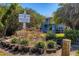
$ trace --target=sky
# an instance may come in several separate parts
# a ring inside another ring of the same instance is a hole
[[[54,12],[59,8],[58,4],[54,3],[24,3],[20,5],[25,8],[30,8],[34,10],[38,13],[39,13],[44,16],[49,17],[51,17],[53,15],[53,11]]]

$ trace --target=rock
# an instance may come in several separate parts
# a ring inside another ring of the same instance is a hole
[[[12,52],[17,52],[19,48],[19,47],[20,46],[16,45],[12,48]]]
[[[35,54],[40,55],[44,53],[44,49],[38,48],[37,49],[37,53]]]
[[[23,49],[24,53],[30,52],[29,51],[29,47],[24,47],[24,51]]]
[[[10,44],[8,48],[8,49],[12,49],[15,45],[14,44]]]
[[[38,51],[37,48],[34,47],[30,49],[30,53],[32,53],[32,54],[37,52]]]
[[[47,48],[46,53],[51,54],[52,53],[56,53],[56,49],[48,49]]]

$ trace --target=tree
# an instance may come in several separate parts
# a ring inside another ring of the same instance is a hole
[[[35,11],[31,9],[29,9],[27,10],[26,8],[26,13],[30,15],[30,23],[26,25],[30,25],[28,26],[33,27],[39,28],[42,23],[43,22],[45,17],[41,15]]]
[[[9,8],[5,14],[3,16],[1,22],[5,25],[3,33],[5,34],[3,35],[11,35],[18,27],[18,23],[19,25],[18,20],[18,14],[21,13],[21,6],[18,5],[20,4],[11,4]]]
[[[79,17],[79,4],[75,4],[71,3],[73,4],[60,4],[59,3],[60,7],[54,14],[54,18],[55,22],[62,23],[63,23],[68,26],[74,29],[75,29],[77,25],[79,26],[78,24],[79,20],[78,21]]]
[[[24,10],[27,11],[25,12],[31,16],[31,20],[30,18],[31,22],[29,23],[27,23],[27,27],[31,26],[32,27],[37,27],[35,28],[39,27],[39,26],[42,22],[44,18],[45,17],[41,15],[35,11],[31,9],[25,8],[23,8],[20,4],[14,3],[12,4],[5,5],[7,4],[3,5],[1,5],[0,8],[0,29],[1,27],[0,31],[1,29],[0,34],[1,32],[4,36],[7,35],[12,35],[17,29],[18,31],[18,27],[21,27],[19,26],[23,24],[21,23],[19,23],[18,20],[18,15],[24,13]]]

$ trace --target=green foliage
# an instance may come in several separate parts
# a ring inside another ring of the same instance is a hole
[[[79,13],[78,15],[79,9],[79,4],[67,4],[66,3],[58,5],[61,6],[56,10],[58,11],[54,12],[54,20],[56,24],[64,23],[65,25],[70,27],[74,29],[74,28],[79,29],[79,22],[78,24],[79,20],[79,15],[78,17]],[[75,12],[75,10],[76,10],[76,11]]]
[[[50,32],[47,32],[46,40],[50,40],[57,39],[64,39],[65,38],[65,34],[58,34],[51,32],[53,31],[48,31]]]
[[[25,39],[21,39],[20,42],[21,45],[28,45],[28,41]]]
[[[42,41],[41,41],[37,43],[36,46],[38,48],[45,48],[45,43]]]
[[[75,42],[78,37],[79,39],[79,30],[65,30],[65,37],[69,39],[71,39],[72,43],[74,43]]]
[[[11,43],[16,44],[18,39],[17,38],[13,38],[11,41]]]
[[[27,23],[27,27],[34,27],[39,28],[41,24],[44,20],[42,19],[46,18],[35,11],[31,9],[27,8],[24,9],[21,5],[16,3],[11,3],[13,4],[0,4],[0,33],[4,34],[2,35],[7,35],[8,36],[14,34],[15,31],[19,29],[17,28],[21,28],[22,24],[18,22],[17,18],[18,20],[18,15],[25,12],[24,11],[25,9],[26,13],[30,15],[31,22],[29,23]]]
[[[1,23],[3,22],[0,22],[0,32],[2,32],[4,27],[5,26]]]
[[[53,31],[48,31],[47,33],[46,40],[56,39],[54,38],[56,38],[55,33],[51,32]]]
[[[60,34],[56,34],[56,38],[59,39],[64,39],[65,38],[65,34],[64,33],[62,34],[58,33]]]
[[[4,26],[3,35],[8,35],[6,36],[12,35],[15,31],[15,29],[16,31],[19,25],[19,23],[17,19],[18,19],[18,14],[22,12],[21,7],[19,4],[13,3],[15,4],[10,4],[6,10],[5,8],[6,12],[2,15],[1,20],[1,21]],[[16,25],[16,26],[15,27],[15,25]]]
[[[50,27],[49,30],[52,30],[52,24],[49,24]]]
[[[45,17],[39,14],[35,11],[31,9],[25,11],[29,14],[30,14],[31,18],[30,17],[31,21],[28,25],[27,23],[27,26],[32,27],[34,27],[39,28],[43,21],[43,20]]]
[[[56,42],[52,40],[49,40],[47,43],[47,48],[52,49],[50,48],[55,48],[56,46]]]
[[[16,44],[24,45],[28,45],[29,41],[28,43],[28,40],[20,38],[21,39],[13,38],[11,41],[11,43]]]

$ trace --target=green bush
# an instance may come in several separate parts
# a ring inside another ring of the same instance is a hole
[[[60,34],[56,34],[56,38],[61,39],[62,39],[66,36],[65,35],[64,33],[58,33]]]
[[[55,32],[54,34],[52,31],[48,31],[50,32],[47,32],[46,40],[51,40],[56,38]]]
[[[20,39],[20,44],[23,45],[28,45],[28,40],[24,39],[22,39],[21,41]]]
[[[16,44],[24,45],[28,45],[28,40],[24,39],[20,39],[14,38],[11,40],[11,43]]]
[[[13,38],[11,41],[11,43],[14,43],[12,44],[17,43],[17,38]]]
[[[42,41],[41,41],[37,43],[36,46],[38,48],[45,48],[45,43]]]
[[[52,49],[50,48],[55,48],[56,46],[56,42],[52,40],[49,40],[47,43],[47,48]]]
[[[72,43],[74,43],[75,42],[78,37],[79,39],[79,30],[65,30],[65,38],[71,39]]]

